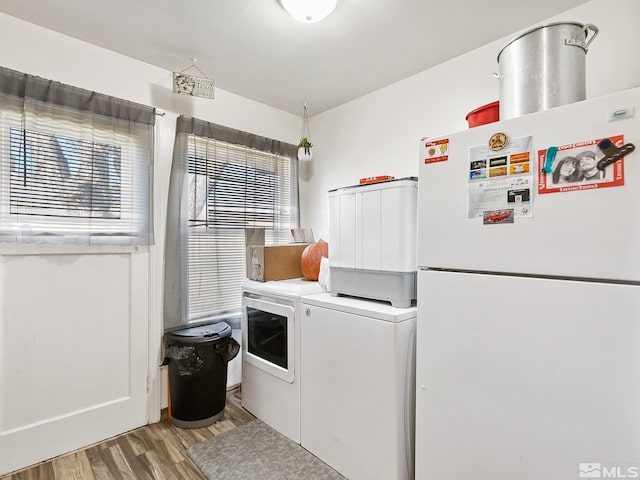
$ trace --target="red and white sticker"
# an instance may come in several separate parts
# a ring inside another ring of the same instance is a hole
[[[449,157],[448,153],[449,151],[449,139],[442,139],[434,141],[427,141],[422,144],[421,152],[424,163],[426,164],[438,162],[447,161]]]

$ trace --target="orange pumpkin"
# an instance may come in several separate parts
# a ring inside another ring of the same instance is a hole
[[[308,245],[303,251],[301,258],[301,269],[304,276],[310,280],[318,280],[320,268],[321,258],[324,257],[328,258],[328,243],[322,240]]]

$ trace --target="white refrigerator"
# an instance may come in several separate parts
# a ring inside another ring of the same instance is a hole
[[[634,89],[436,138],[424,138],[420,143],[418,210],[418,309],[416,359],[416,419],[415,463],[417,480],[472,478],[476,480],[516,479],[638,478],[640,474],[640,152],[632,148],[640,145],[640,89]]]

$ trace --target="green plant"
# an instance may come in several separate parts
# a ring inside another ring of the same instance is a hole
[[[310,152],[310,148],[314,145],[309,141],[307,137],[303,137],[300,141],[298,145],[298,148],[304,148],[305,154],[309,154]]]

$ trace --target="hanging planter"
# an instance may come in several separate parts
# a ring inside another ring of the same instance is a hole
[[[303,137],[300,141],[298,145],[298,159],[302,161],[308,161],[312,159],[311,147],[314,145],[309,141],[307,137]]]
[[[300,141],[298,145],[298,159],[301,161],[308,161],[312,159],[312,154],[311,149],[313,145],[310,140],[309,122],[308,121],[307,104],[305,103],[304,105],[303,122]]]

